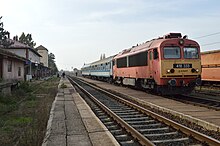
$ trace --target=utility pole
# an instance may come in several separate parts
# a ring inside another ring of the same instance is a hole
[[[31,59],[33,58],[30,58],[30,68],[29,72],[30,70],[29,76],[29,80],[33,79],[32,78],[32,72],[31,74],[32,70],[32,66],[31,68],[32,64]]]

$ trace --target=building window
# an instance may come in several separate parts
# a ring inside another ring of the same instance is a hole
[[[10,60],[8,60],[8,72],[12,72],[12,61]]]
[[[18,76],[21,76],[21,67],[18,67]]]

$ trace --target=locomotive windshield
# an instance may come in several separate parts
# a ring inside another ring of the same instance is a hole
[[[184,50],[184,58],[189,59],[198,58],[199,57],[198,54],[198,49],[196,48],[189,47],[185,47]]]
[[[180,58],[180,48],[178,47],[164,47],[164,58],[169,59],[175,59]]]

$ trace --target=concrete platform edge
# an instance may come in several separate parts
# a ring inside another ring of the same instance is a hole
[[[98,145],[102,146],[103,144],[106,145],[107,143],[98,142],[97,144],[97,139],[96,141],[93,137],[95,136],[92,136],[96,133],[100,135],[101,134],[109,137],[109,139],[114,146],[120,146],[120,145],[116,140],[114,137],[106,127],[95,114],[88,105],[85,101],[79,94],[78,92],[77,94],[78,96],[82,101],[87,108],[91,113],[92,115],[98,123],[103,129],[102,131],[97,131],[89,132],[89,130],[87,126],[85,126],[89,134],[90,139],[93,145],[96,146],[100,146]],[[84,123],[85,124],[86,124],[85,122],[85,118],[82,118],[82,119]],[[74,90],[76,89],[71,85]]]
[[[166,112],[181,118],[189,121],[199,125],[207,129],[208,130],[220,131],[220,127],[216,125],[205,121],[191,116],[175,111],[172,110],[167,108],[156,105],[152,103],[140,100],[137,100],[136,98],[129,95],[125,95],[124,93],[124,95],[129,97],[141,104],[144,104],[154,109],[156,109],[160,111]]]
[[[51,133],[51,129],[54,113],[55,105],[57,101],[57,96],[56,94],[55,100],[54,100],[51,108],[50,113],[49,119],[47,123],[47,128],[45,136],[43,141],[42,146],[47,146],[47,141]],[[59,84],[58,87],[60,86]]]

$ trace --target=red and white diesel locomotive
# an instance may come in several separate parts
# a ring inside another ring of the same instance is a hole
[[[104,77],[112,81],[117,82],[121,84],[135,86],[140,87],[146,89],[152,89],[159,93],[166,94],[177,94],[188,93],[192,91],[196,85],[201,85],[201,66],[200,49],[199,45],[196,41],[190,40],[185,37],[181,37],[181,33],[170,33],[162,37],[148,41],[140,45],[134,46],[121,52],[110,59],[107,58],[108,62],[104,62],[100,59],[100,66],[98,61],[94,62],[100,67],[96,69],[92,62],[89,67],[82,68],[82,74],[87,73],[87,76],[91,76],[88,72],[97,72],[97,74],[93,74],[92,76],[96,78],[103,77],[102,72],[106,72],[105,64],[109,64],[108,69],[111,73]]]

